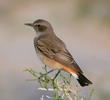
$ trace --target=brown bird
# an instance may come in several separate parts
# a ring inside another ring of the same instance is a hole
[[[32,23],[28,23],[24,25],[32,26],[36,32],[37,34],[35,38],[34,39],[34,46],[37,54],[38,54],[45,65],[52,68],[53,70],[49,71],[48,73],[52,72],[55,69],[59,70],[58,71],[58,72],[54,78],[55,79],[61,70],[65,71],[71,74],[77,79],[81,86],[88,86],[88,85],[93,83],[84,76],[82,71],[78,65],[75,61],[72,56],[67,49],[63,41],[56,36],[54,31],[51,25],[48,21],[41,19],[39,19]]]

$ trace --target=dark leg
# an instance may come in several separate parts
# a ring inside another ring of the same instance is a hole
[[[46,75],[54,71],[53,69],[44,74],[43,74],[38,78],[41,78]]]
[[[60,72],[60,71],[59,69],[55,76],[52,80],[54,81]]]

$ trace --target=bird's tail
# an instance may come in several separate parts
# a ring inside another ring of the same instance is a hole
[[[92,82],[85,77],[82,73],[78,72],[77,72],[74,70],[67,67],[63,67],[63,70],[72,74],[72,76],[76,78],[77,79],[79,83],[82,87],[87,86],[90,84],[92,84]]]
[[[82,73],[79,73],[78,78],[79,79],[77,79],[80,84],[82,87],[87,86],[90,84],[92,84],[92,82],[85,77]]]

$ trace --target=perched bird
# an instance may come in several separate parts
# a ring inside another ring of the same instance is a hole
[[[34,45],[36,53],[38,54],[45,65],[52,68],[53,70],[49,71],[48,73],[52,72],[55,69],[59,70],[58,71],[58,72],[54,78],[55,79],[61,70],[62,70],[71,74],[72,74],[72,76],[76,78],[82,87],[83,86],[89,86],[87,85],[92,84],[92,82],[86,78],[83,74],[83,72],[75,61],[72,56],[67,49],[66,46],[63,41],[56,36],[54,31],[51,25],[48,21],[41,19],[39,19],[37,20],[32,23],[28,23],[24,24],[27,25],[33,27],[36,32],[36,37],[34,39]]]

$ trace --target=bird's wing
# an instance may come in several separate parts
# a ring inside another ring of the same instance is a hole
[[[66,47],[62,41],[60,40],[57,42],[61,42],[61,44],[56,42],[57,41],[46,40],[45,40],[41,39],[43,40],[38,40],[38,41],[34,43],[36,49],[37,46],[37,48],[41,53],[42,51],[42,55],[43,54],[49,58],[54,60],[62,64],[72,68],[81,73],[83,73],[81,69],[80,68],[71,55],[66,48]]]

